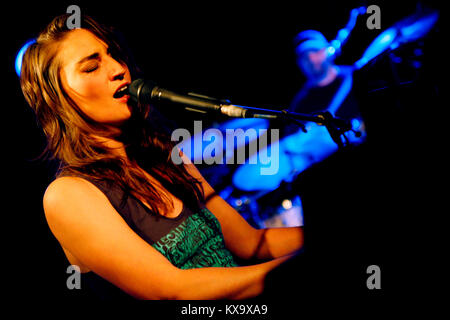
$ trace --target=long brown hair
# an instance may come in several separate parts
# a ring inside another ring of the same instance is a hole
[[[198,209],[204,201],[204,194],[200,182],[189,174],[183,165],[175,165],[170,157],[174,144],[170,139],[168,131],[161,127],[155,117],[160,116],[154,112],[149,118],[151,106],[143,106],[133,109],[131,118],[121,129],[120,136],[115,136],[111,129],[94,121],[85,115],[64,90],[60,78],[60,62],[57,56],[58,45],[71,30],[65,25],[69,15],[65,14],[57,17],[40,33],[35,43],[30,46],[24,54],[20,78],[22,90],[28,103],[34,110],[38,121],[48,139],[45,153],[49,158],[59,160],[61,166],[56,176],[67,175],[81,176],[96,181],[105,181],[116,184],[123,189],[125,195],[133,195],[145,201],[155,213],[162,214],[174,206],[167,194],[159,194],[156,188],[149,182],[141,168],[157,180],[170,192],[184,201],[191,208]],[[139,72],[132,60],[126,46],[118,40],[117,34],[113,29],[100,24],[90,17],[83,14],[81,27],[88,30],[107,44],[112,56],[119,62],[128,66],[133,78]],[[128,161],[116,155],[106,146],[93,137],[93,133],[97,136],[112,137],[124,143]]]

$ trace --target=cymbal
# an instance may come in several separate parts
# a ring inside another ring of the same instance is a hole
[[[395,50],[402,44],[415,41],[425,36],[434,26],[438,19],[439,15],[438,11],[430,11],[428,12],[423,12],[414,14],[403,19],[396,23],[391,27],[387,29],[377,36],[367,48],[360,59],[353,65],[358,70],[383,53],[389,50]]]

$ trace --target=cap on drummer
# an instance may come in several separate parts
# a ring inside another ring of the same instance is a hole
[[[317,83],[326,78],[330,69],[333,65],[331,57],[333,54],[333,47],[327,40],[321,32],[314,30],[307,30],[299,33],[294,39],[295,50],[297,58],[296,59],[297,65],[308,79],[310,81]]]

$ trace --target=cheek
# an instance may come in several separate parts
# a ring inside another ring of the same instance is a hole
[[[90,118],[96,121],[103,120],[99,116],[99,109],[94,107],[96,105],[103,105],[100,103],[101,94],[101,90],[99,90],[100,87],[95,79],[91,79],[87,80],[79,77],[69,77],[71,76],[63,78],[63,85],[65,90],[69,96],[83,113]]]
[[[62,77],[64,88],[70,97],[85,115],[97,122],[106,123],[115,123],[119,121],[126,120],[131,115],[131,111],[126,104],[115,103],[112,97],[111,90],[105,83],[105,77],[100,74],[93,74],[86,77],[76,76]]]
[[[70,87],[72,92],[82,101],[92,101],[93,99],[97,99],[105,95],[102,89],[104,85],[102,86],[100,81],[94,77],[88,77],[90,78],[82,79],[78,78],[68,82],[68,86]]]

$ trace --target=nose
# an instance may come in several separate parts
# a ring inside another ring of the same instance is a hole
[[[109,69],[108,76],[109,74],[109,80],[113,81],[116,80],[123,80],[126,73],[128,69],[126,65],[119,62],[113,58],[109,57],[108,65]]]

